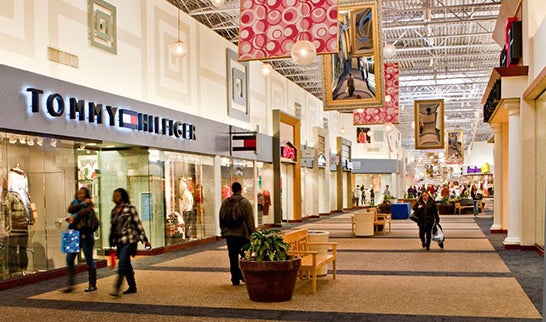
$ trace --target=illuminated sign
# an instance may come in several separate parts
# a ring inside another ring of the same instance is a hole
[[[196,140],[195,126],[189,123],[177,121],[163,117],[138,112],[128,109],[105,105],[90,101],[81,100],[73,97],[67,98],[58,93],[53,93],[43,97],[44,91],[36,88],[26,88],[26,91],[30,93],[31,107],[31,113],[39,113],[43,111],[53,118],[60,118],[67,114],[70,120],[75,120],[95,124],[103,124],[104,121],[109,126],[115,126],[153,134],[169,136],[186,140]]]
[[[297,149],[289,142],[288,141],[285,145],[281,146],[281,158],[283,159],[287,159],[294,162],[297,160]]]

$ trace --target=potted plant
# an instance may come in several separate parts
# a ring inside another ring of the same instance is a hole
[[[391,211],[391,200],[396,199],[396,197],[386,195],[388,196],[384,196],[383,202],[377,206],[378,212],[381,213],[390,213]]]
[[[448,196],[444,196],[437,205],[437,207],[439,214],[452,214],[454,213],[453,208],[453,204],[449,201],[449,197]]]
[[[282,240],[281,230],[257,230],[251,234],[249,243],[245,246],[244,251],[245,255],[239,262],[240,267],[250,299],[259,302],[279,302],[291,300],[294,289],[298,272],[301,265],[301,258],[289,256],[288,252],[290,245]]]

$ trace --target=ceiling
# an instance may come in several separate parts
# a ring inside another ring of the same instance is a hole
[[[474,142],[487,140],[493,135],[489,125],[483,122],[483,111],[481,100],[493,68],[498,66],[501,48],[492,37],[502,0],[382,0],[382,25],[384,41],[394,43],[397,48],[397,55],[390,60],[400,63],[400,123],[396,125],[402,135],[402,146],[410,150],[414,149],[414,116],[413,101],[425,99],[444,99],[445,109],[445,130],[464,130],[465,144],[466,148]],[[238,40],[239,0],[225,0],[225,4],[217,9],[210,0],[166,0],[235,44]],[[323,85],[322,74],[322,61],[320,57],[312,65],[305,67],[295,65],[291,59],[279,59],[268,61],[274,69],[299,85],[313,95],[322,98]],[[339,6],[359,4],[363,2],[354,0],[339,0]]]

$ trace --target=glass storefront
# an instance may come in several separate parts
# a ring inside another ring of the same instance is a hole
[[[44,138],[36,136],[0,133],[0,175],[2,179],[2,198],[0,222],[0,280],[53,269],[65,266],[65,257],[60,250],[60,231],[66,228],[67,205],[74,198],[76,183],[76,163],[74,142],[65,140]]]
[[[73,199],[78,188],[84,186],[90,190],[101,225],[95,235],[95,250],[100,254],[102,249],[109,248],[108,236],[113,191],[120,187],[125,188],[138,211],[147,234],[154,248],[181,243],[216,235],[214,210],[213,157],[102,143],[84,142],[10,133],[0,133],[0,175],[2,179],[2,198],[0,222],[0,280],[65,267],[65,256],[60,250],[60,232],[66,228],[67,206]],[[254,181],[252,161],[235,163],[225,183],[240,179],[244,186],[245,196],[252,201],[254,193]]]

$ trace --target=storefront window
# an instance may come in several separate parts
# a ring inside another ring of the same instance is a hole
[[[2,184],[1,192],[2,198],[0,222],[0,280],[58,268],[65,266],[65,257],[60,250],[60,231],[66,228],[66,207],[75,194],[75,169],[74,142],[35,136],[6,133],[0,133],[0,173]]]
[[[270,224],[274,224],[273,196],[273,164],[270,163],[256,162],[257,173],[258,177],[257,181],[258,201],[258,220],[257,225]]]
[[[221,161],[222,201],[232,195],[231,188],[231,183],[238,181],[242,186],[243,190],[241,194],[254,205],[254,201],[256,194],[254,183],[254,168],[253,161],[223,158]]]

